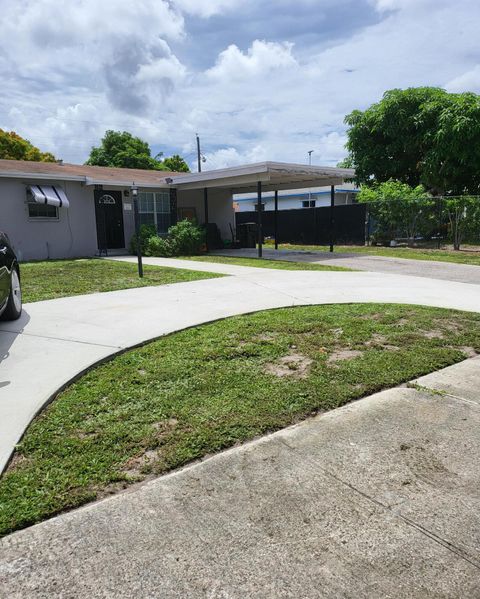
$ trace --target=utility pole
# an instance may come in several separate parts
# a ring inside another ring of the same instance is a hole
[[[197,150],[197,154],[198,168],[198,172],[201,172],[201,158],[200,139],[198,133],[196,134]]]
[[[307,152],[309,153],[308,154],[309,166],[311,166],[312,162],[312,154],[314,151],[315,150],[311,150]],[[311,191],[309,190],[308,198],[309,202],[309,207],[311,207]]]

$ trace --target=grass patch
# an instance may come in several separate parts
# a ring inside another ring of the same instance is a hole
[[[458,251],[441,249],[411,248],[403,247],[396,248],[382,247],[358,246],[349,246],[335,245],[335,252],[358,253],[360,254],[419,260],[429,260],[463,264],[480,266],[480,248],[466,249]],[[304,251],[310,251],[327,252],[329,248],[325,246],[286,244],[279,244],[279,249],[284,249]]]
[[[150,476],[159,475],[208,454],[286,426],[319,411],[328,410],[377,391],[394,386],[462,360],[474,350],[480,351],[480,315],[426,307],[366,304],[285,308],[232,318],[179,332],[128,352],[91,371],[60,394],[30,426],[0,484],[0,531],[1,535],[45,519],[61,511],[78,506]]]
[[[283,260],[277,260],[251,257],[253,258],[228,256],[206,255],[204,256],[194,256],[182,257],[185,259],[204,262],[221,263],[228,264],[251,267],[256,267],[272,269],[289,270],[342,271],[353,271],[349,268],[332,266],[308,263],[309,262],[299,262]]]
[[[21,263],[21,270],[23,302],[33,302],[69,296],[149,286],[169,284],[223,276],[218,274],[144,265],[144,279],[139,279],[136,264],[91,258],[92,259],[58,260]]]

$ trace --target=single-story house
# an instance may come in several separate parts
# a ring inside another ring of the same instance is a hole
[[[283,190],[278,193],[278,210],[284,210],[323,207],[329,206],[331,201],[329,187],[324,186],[307,189]],[[356,195],[360,190],[355,184],[347,182],[335,189],[335,205],[346,205],[356,203]],[[256,210],[257,199],[256,194],[236,194],[234,197],[234,209],[238,212],[248,212]],[[275,204],[275,199],[274,194],[264,194],[262,200],[264,212],[274,210]]]
[[[138,188],[139,222],[155,225],[159,234],[164,234],[172,224],[183,218],[195,218],[199,224],[216,224],[222,239],[231,239],[234,226],[233,194],[256,192],[257,202],[261,203],[263,192],[328,185],[342,185],[355,174],[351,169],[299,165],[273,162],[266,162],[197,173],[172,173],[161,171],[101,167],[58,163],[0,160],[0,229],[8,234],[20,260],[79,257],[126,251],[135,229],[132,188]]]

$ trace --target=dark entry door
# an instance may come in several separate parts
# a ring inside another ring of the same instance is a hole
[[[94,193],[95,209],[97,230],[98,248],[101,250],[125,248],[123,215],[122,196],[121,191],[95,190]]]

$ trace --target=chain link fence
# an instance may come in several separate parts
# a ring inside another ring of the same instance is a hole
[[[368,244],[375,245],[393,246],[428,247],[437,248],[448,246],[458,249],[466,245],[480,246],[480,196],[460,196],[456,197],[436,197],[420,199],[377,200],[366,205],[365,239]]]

